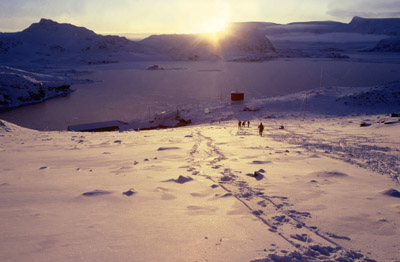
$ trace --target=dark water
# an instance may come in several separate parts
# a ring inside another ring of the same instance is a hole
[[[372,62],[360,62],[340,60],[306,59],[294,59],[290,60],[277,60],[260,63],[189,62],[163,62],[157,63],[166,70],[153,71],[143,70],[154,63],[145,62],[108,66],[84,77],[100,81],[92,84],[78,85],[71,87],[77,90],[68,96],[52,99],[42,103],[23,107],[4,113],[0,114],[0,118],[22,126],[40,130],[66,130],[68,125],[92,122],[112,120],[130,121],[147,117],[151,113],[208,103],[228,100],[231,91],[244,91],[246,99],[254,97],[266,97],[287,94],[317,88],[321,86],[346,86],[350,87],[371,86],[397,80],[400,80],[400,65],[384,61],[380,63]]]

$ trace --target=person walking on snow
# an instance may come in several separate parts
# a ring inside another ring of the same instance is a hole
[[[259,135],[262,136],[262,135],[264,128],[263,124],[260,122],[260,125],[258,127],[259,131]]]

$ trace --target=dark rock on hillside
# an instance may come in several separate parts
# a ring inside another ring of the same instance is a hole
[[[373,48],[366,50],[368,52],[400,52],[400,36],[396,36],[398,37],[392,37],[385,39],[382,40]]]

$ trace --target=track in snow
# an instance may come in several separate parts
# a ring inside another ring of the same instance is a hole
[[[292,204],[290,204],[287,197],[281,196],[271,196],[266,194],[259,189],[249,186],[245,179],[234,174],[234,170],[224,165],[223,161],[227,159],[221,150],[212,138],[204,135],[199,131],[192,135],[194,142],[190,155],[187,160],[192,167],[193,174],[205,177],[218,185],[227,192],[224,197],[231,196],[246,207],[252,215],[256,217],[272,232],[289,243],[294,247],[295,251],[288,254],[283,257],[275,254],[271,254],[264,260],[256,260],[259,261],[280,261],[279,259],[288,259],[297,258],[297,261],[332,261],[332,259],[339,261],[373,261],[356,252],[346,249],[335,241],[335,239],[349,239],[335,234],[325,235],[321,233],[317,227],[313,227],[306,224],[305,219],[312,215],[307,212],[300,212],[294,209]]]

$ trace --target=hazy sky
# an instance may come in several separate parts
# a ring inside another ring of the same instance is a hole
[[[382,18],[387,17],[400,17],[400,0],[394,0],[48,0],[0,0],[0,31],[19,31],[24,29],[41,18],[48,18],[58,22],[67,23],[86,27],[98,33],[106,34],[137,33],[141,34],[154,33],[196,33],[217,30],[224,22],[259,21],[285,23],[301,21],[330,20],[349,22],[353,16],[372,17]]]

